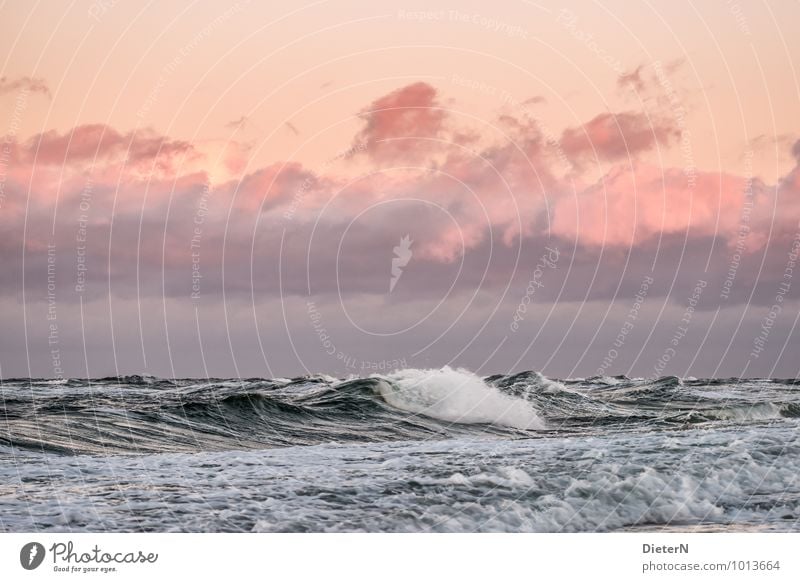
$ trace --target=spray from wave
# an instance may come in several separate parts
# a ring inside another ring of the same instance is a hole
[[[440,369],[411,369],[398,371],[383,377],[375,376],[383,381],[378,383],[379,392],[387,403],[401,410],[421,414],[449,422],[471,424],[481,423],[502,425],[523,430],[538,430],[544,428],[544,423],[527,401],[511,396],[488,384],[472,372],[462,369],[453,369],[446,366]]]

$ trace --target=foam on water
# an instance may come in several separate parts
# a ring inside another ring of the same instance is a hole
[[[378,385],[379,392],[385,401],[392,406],[412,413],[421,414],[445,421],[468,424],[482,423],[503,425],[524,430],[544,429],[544,423],[527,401],[511,396],[488,384],[472,372],[462,369],[454,369],[446,366],[440,369],[406,369],[384,376],[374,376],[382,380]]]
[[[0,462],[0,529],[15,531],[254,531],[277,532],[337,531],[546,532],[604,531],[643,528],[663,529],[756,527],[773,531],[797,531],[800,506],[800,437],[795,422],[758,427],[627,434],[611,433],[592,438],[565,437],[493,441],[470,439],[314,446],[270,450],[164,454],[139,457],[51,457],[43,464],[30,455]]]
[[[575,381],[550,379],[533,370],[481,378],[467,370],[446,368],[430,370],[412,369],[369,377],[340,380],[322,374],[289,379],[158,379],[136,376],[61,383],[23,379],[3,382],[0,399],[0,531],[600,531],[651,528],[758,528],[776,531],[797,531],[800,512],[800,391],[795,381],[777,382],[770,379],[634,379],[618,376]]]

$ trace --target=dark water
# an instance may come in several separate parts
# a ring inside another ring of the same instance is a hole
[[[597,378],[555,381],[534,372],[480,378],[466,371],[447,368],[435,371],[405,370],[381,377],[341,380],[323,376],[272,380],[167,380],[145,377],[58,381],[4,380],[0,396],[0,528],[9,531],[599,531],[626,529],[736,529],[797,530],[800,505],[800,391],[795,380]]]

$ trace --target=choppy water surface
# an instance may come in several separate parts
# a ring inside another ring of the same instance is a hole
[[[402,370],[386,376],[344,380],[324,376],[267,380],[165,380],[138,377],[59,381],[11,380],[0,385],[0,530],[15,531],[600,531],[627,529],[744,530],[797,531],[800,514],[800,392],[794,381],[770,380],[629,379],[624,377],[554,381],[534,372],[481,378],[465,370]]]

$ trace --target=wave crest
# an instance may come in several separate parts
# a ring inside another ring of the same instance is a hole
[[[527,401],[504,393],[492,386],[470,371],[463,369],[454,369],[447,366],[440,369],[406,369],[384,376],[373,376],[382,380],[378,385],[379,393],[386,402],[396,408],[450,422],[469,424],[497,424],[523,430],[538,430],[544,428],[544,423]]]

